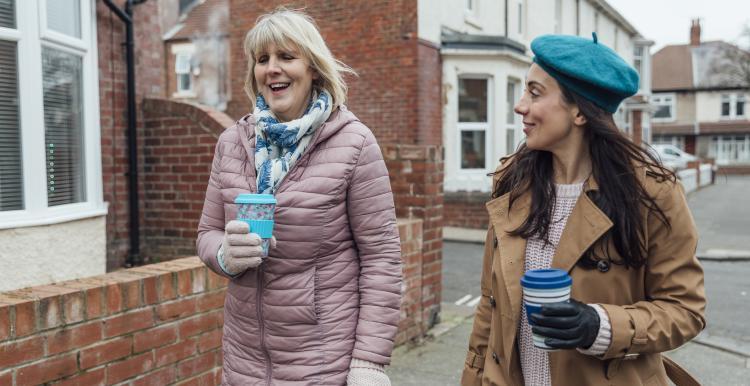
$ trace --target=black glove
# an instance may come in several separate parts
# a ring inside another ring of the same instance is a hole
[[[545,337],[545,344],[551,347],[562,349],[589,348],[594,343],[600,327],[600,319],[596,310],[592,307],[572,299],[569,303],[561,302],[542,305],[540,313],[531,313],[532,332]]]

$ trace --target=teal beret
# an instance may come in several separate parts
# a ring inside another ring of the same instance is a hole
[[[596,34],[593,32],[593,40],[567,35],[545,35],[538,37],[531,42],[531,49],[535,56],[533,60],[551,76],[567,89],[576,93],[607,111],[611,113],[615,113],[622,100],[637,93],[639,82],[639,74],[629,65],[613,50],[598,42]]]

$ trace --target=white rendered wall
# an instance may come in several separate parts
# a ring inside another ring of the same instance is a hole
[[[80,220],[49,225],[0,230],[0,291],[3,291],[102,274],[106,272],[106,215]]]
[[[440,45],[441,37],[441,30],[443,26],[458,32],[482,35],[504,35],[504,2],[492,0],[476,0],[477,9],[472,15],[465,11],[466,0],[418,0],[418,37]],[[517,0],[508,0],[512,2]]]
[[[696,93],[695,108],[696,106],[696,118],[698,122],[708,122],[721,120],[721,98],[722,92],[713,92],[705,91],[703,92],[700,91]]]

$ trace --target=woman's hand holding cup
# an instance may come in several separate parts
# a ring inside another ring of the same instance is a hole
[[[533,333],[545,337],[544,342],[547,346],[559,349],[573,349],[578,348],[587,349],[595,342],[600,326],[600,319],[596,310],[592,307],[570,298],[570,301],[545,304],[541,306],[541,313],[531,313],[530,319]]]
[[[225,235],[223,241],[223,260],[227,273],[231,275],[237,275],[249,269],[258,267],[262,262],[264,255],[260,236],[254,233],[249,233],[249,226],[246,222],[237,220],[232,220],[225,226]],[[275,238],[271,238],[271,248],[275,248]]]

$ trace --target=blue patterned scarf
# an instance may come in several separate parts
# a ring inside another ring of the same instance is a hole
[[[329,92],[322,89],[318,95],[313,91],[311,101],[302,117],[292,121],[280,123],[273,114],[262,95],[258,95],[256,99],[256,106],[254,111],[256,144],[255,155],[256,180],[259,194],[275,194],[280,183],[292,166],[305,151],[316,129],[329,118],[332,111],[332,98]]]

